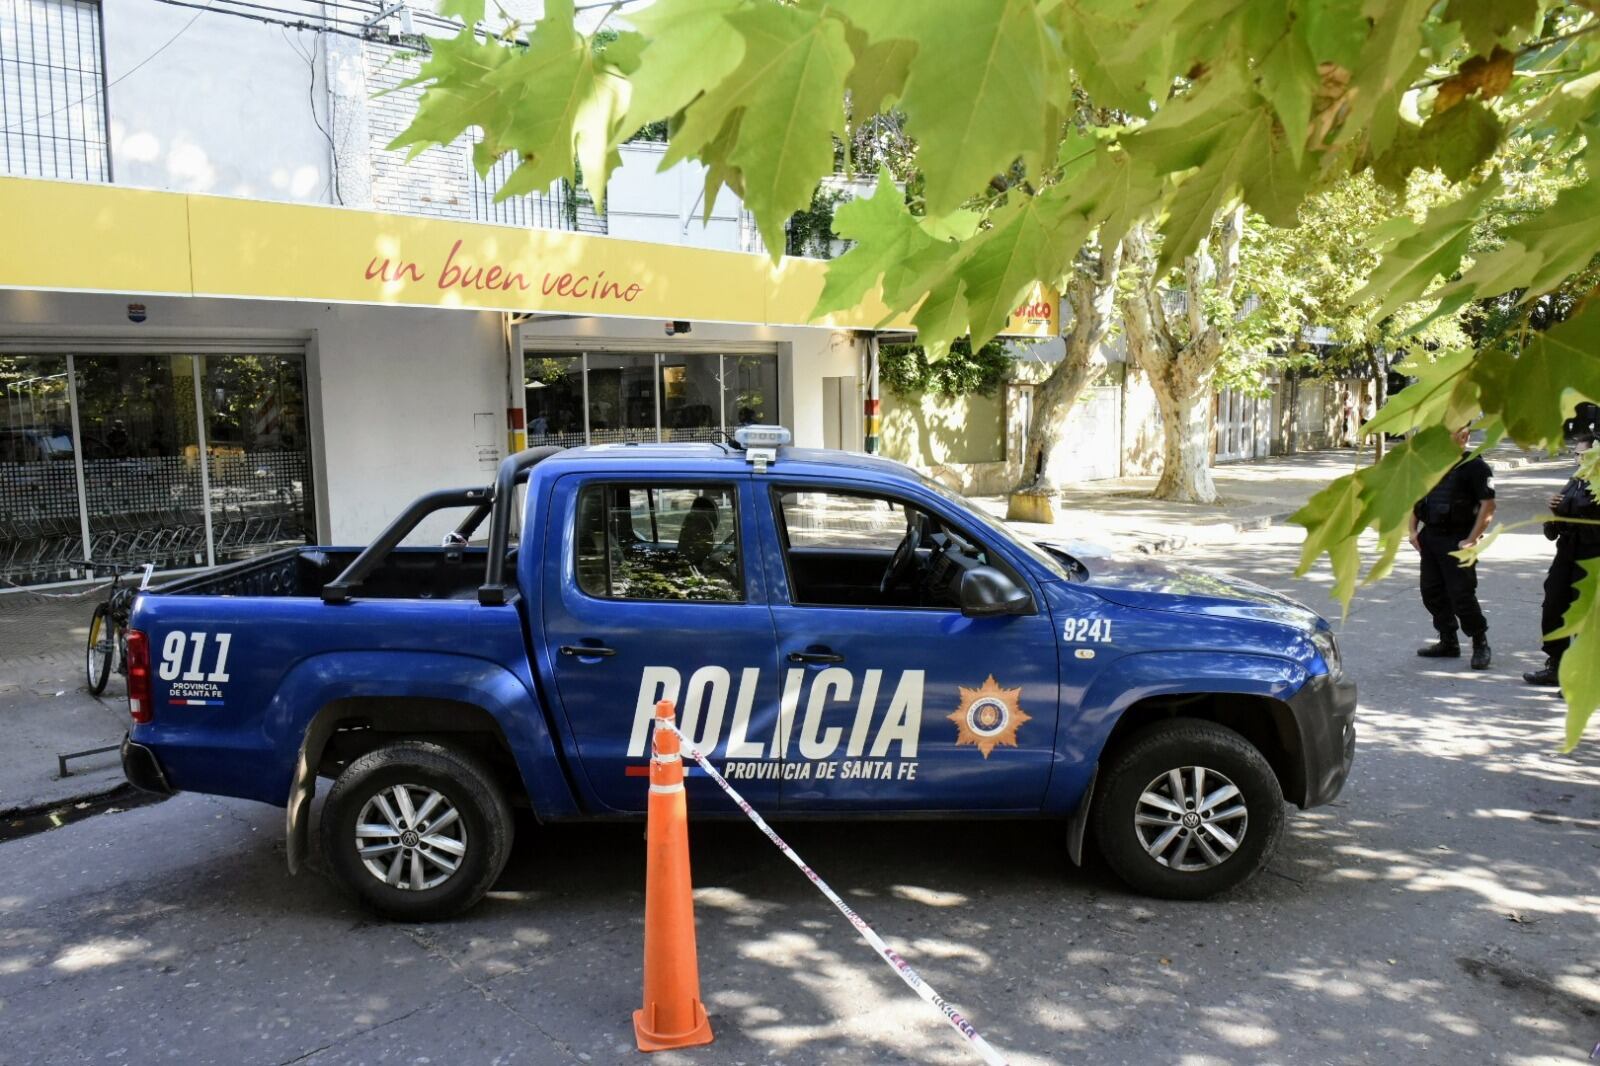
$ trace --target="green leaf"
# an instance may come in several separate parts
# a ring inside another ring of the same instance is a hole
[[[1580,562],[1585,574],[1576,584],[1577,597],[1564,616],[1562,626],[1546,637],[1570,637],[1573,641],[1562,657],[1559,678],[1568,707],[1564,751],[1575,748],[1584,730],[1600,703],[1600,655],[1591,651],[1590,644],[1600,640],[1600,558]]]
[[[1372,26],[1354,66],[1345,99],[1347,108],[1336,143],[1345,146],[1364,136],[1371,152],[1379,155],[1387,149],[1398,124],[1401,98],[1427,66],[1430,58],[1423,48],[1425,18],[1436,0],[1365,0],[1363,13],[1372,17]]]
[[[1449,0],[1444,11],[1444,19],[1458,23],[1469,47],[1477,54],[1488,55],[1496,45],[1513,43],[1513,39],[1531,31],[1537,23],[1540,11],[1540,0]]]
[[[1357,66],[1371,25],[1364,13],[1362,0],[1321,0],[1305,5],[1302,14],[1305,26],[1305,35],[1317,62],[1326,62],[1351,71]]]
[[[1505,245],[1481,258],[1456,284],[1441,292],[1441,297],[1463,294],[1468,299],[1482,299],[1515,289],[1525,289],[1523,303],[1533,299],[1562,284],[1567,278],[1584,270],[1600,248],[1600,181],[1591,178],[1562,192],[1550,207],[1505,231]]]
[[[1040,165],[1053,157],[1056,132],[1043,120],[1050,109],[1070,106],[1068,81],[1062,68],[1060,42],[1033,0],[929,0],[913,5],[857,0],[839,5],[874,43],[900,37],[918,42],[899,103],[907,118],[907,131],[918,143],[928,214],[937,216],[955,209],[1022,157]]]
[[[1228,68],[1204,80],[1189,96],[1167,104],[1146,126],[1125,138],[1126,150],[1137,165],[1159,175],[1191,170],[1171,197],[1161,229],[1164,238],[1157,269],[1160,274],[1191,253],[1210,230],[1215,216],[1239,196],[1276,225],[1293,226],[1311,181],[1308,167],[1300,166],[1277,123],[1273,106],[1245,82],[1238,71]]]
[[[955,274],[960,278],[968,308],[972,344],[980,346],[1005,327],[1011,313],[1032,285],[1040,280],[1051,281],[1060,276],[1088,233],[1088,221],[1077,213],[1062,213],[1062,202],[1048,192],[1037,197],[1017,197],[990,216],[990,226],[970,241],[956,265]]]
[[[1093,166],[1072,190],[1073,199],[1079,203],[1091,223],[1099,226],[1099,239],[1102,249],[1109,253],[1139,219],[1151,212],[1161,199],[1164,191],[1163,180],[1131,162],[1126,152],[1101,146],[1097,151]]]
[[[1271,104],[1283,129],[1287,147],[1296,169],[1301,165],[1310,124],[1312,102],[1320,83],[1317,61],[1306,38],[1307,26],[1304,20],[1296,20],[1258,64],[1258,89]]]
[[[1350,297],[1353,306],[1378,298],[1379,304],[1370,317],[1376,320],[1384,318],[1403,305],[1421,297],[1437,276],[1453,274],[1466,251],[1472,230],[1485,204],[1502,192],[1503,185],[1497,175],[1452,202],[1432,209],[1421,224],[1406,222],[1395,227],[1397,231],[1383,251],[1382,260],[1364,287]]]
[[[664,157],[663,168],[700,152],[707,163],[720,162],[738,170],[746,203],[774,260],[783,254],[785,221],[796,211],[808,206],[819,178],[833,170],[833,137],[845,135],[843,92],[852,61],[842,22],[793,7],[763,5],[743,8],[726,17],[744,40],[743,58],[731,74],[689,105]],[[723,159],[703,153],[723,133],[730,114],[743,111],[736,136]]]
[[[855,58],[846,86],[851,98],[851,116],[853,123],[859,126],[894,103],[903,92],[911,61],[919,47],[916,41],[903,38],[892,38],[876,43],[870,43],[862,31],[852,25],[847,30],[847,37]]]
[[[1150,113],[1151,93],[1147,87],[1155,74],[1152,51],[1127,47],[1147,23],[1148,15],[1136,4],[1113,0],[1109,3],[1084,2],[1063,4],[1058,13],[1057,21],[1066,57],[1074,73],[1097,106],[1118,109],[1143,118]]]
[[[1317,493],[1287,520],[1292,523],[1303,526],[1307,532],[1296,574],[1303,577],[1322,554],[1328,554],[1333,565],[1335,581],[1332,595],[1347,606],[1353,594],[1360,560],[1345,549],[1344,545],[1354,546],[1363,526],[1362,485],[1353,473],[1337,479]]]
[[[1425,424],[1459,425],[1471,420],[1477,413],[1477,385],[1470,374],[1475,354],[1470,348],[1443,354],[1432,361],[1409,360],[1396,368],[1414,379],[1408,386],[1393,395],[1381,410],[1361,428],[1362,436],[1369,437],[1380,433],[1402,434]]]
[[[515,57],[513,51],[498,44],[480,41],[468,30],[456,36],[433,41],[432,53],[414,78],[406,80],[401,86],[425,84],[416,114],[407,128],[386,146],[390,150],[410,147],[409,159],[434,145],[448,144],[474,124],[486,128],[504,122],[505,103],[498,87],[486,83],[487,76]]]
[[[1511,382],[1494,372],[1497,363],[1484,363],[1489,373],[1480,378],[1479,389],[1485,413],[1500,416],[1512,438],[1525,446],[1557,451],[1562,441],[1561,424],[1579,400],[1600,401],[1600,305],[1590,304],[1573,317],[1548,330],[1531,333],[1521,353],[1511,363]]]
[[[1388,149],[1372,163],[1374,176],[1382,186],[1398,194],[1404,194],[1409,175],[1415,169],[1438,169],[1452,184],[1464,180],[1482,163],[1493,155],[1500,142],[1502,131],[1501,123],[1489,106],[1480,100],[1472,99],[1430,117],[1421,127],[1403,123]]]
[[[740,0],[659,0],[627,16],[647,43],[640,52],[638,70],[630,73],[634,91],[625,124],[629,133],[656,119],[676,114],[702,93],[714,87],[737,69],[744,55],[744,38],[725,17],[740,7]]]
[[[966,302],[959,279],[948,279],[946,284],[933,286],[913,314],[913,323],[917,330],[919,343],[923,345],[933,359],[943,358],[951,342],[966,331],[968,316]]]
[[[574,29],[572,0],[551,0],[545,5],[546,13],[528,36],[526,48],[482,78],[484,86],[500,91],[505,121],[485,128],[485,140],[497,146],[514,147],[521,156],[522,186],[529,189],[544,187],[559,179],[574,177],[575,127],[586,107],[609,108],[608,104],[591,105],[591,99],[598,90],[596,61],[587,39]],[[585,183],[603,202],[605,178],[609,176],[603,153],[588,152],[597,170],[585,173]]]
[[[1359,472],[1356,476],[1363,482],[1362,493],[1365,521],[1381,534],[1408,528],[1413,503],[1431,490],[1461,457],[1461,449],[1455,442],[1450,428],[1436,424],[1422,430],[1385,455],[1382,461]]]
[[[897,187],[886,168],[882,168],[873,195],[848,201],[835,210],[834,231],[842,238],[854,242],[851,248],[828,265],[821,294],[811,317],[856,307],[880,279],[946,246],[925,232],[906,208],[903,192]],[[892,277],[883,288],[901,296],[905,280]]]

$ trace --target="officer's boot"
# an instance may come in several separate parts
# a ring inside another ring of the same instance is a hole
[[[1480,634],[1472,637],[1472,644],[1473,648],[1470,663],[1470,667],[1475,670],[1487,670],[1491,664],[1491,651],[1486,634]]]
[[[1460,658],[1461,651],[1457,635],[1454,631],[1449,633],[1440,633],[1438,641],[1431,645],[1418,649],[1416,653],[1419,657],[1432,658]]]
[[[1536,671],[1524,672],[1522,676],[1526,683],[1537,686],[1554,687],[1559,686],[1559,660],[1547,657],[1544,666]]]

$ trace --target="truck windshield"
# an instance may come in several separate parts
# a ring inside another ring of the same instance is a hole
[[[1048,553],[1035,544],[1018,536],[1016,532],[963,497],[923,474],[916,472],[916,476],[924,487],[955,507],[974,522],[1022,552],[1053,576],[1065,580],[1072,580],[1074,575],[1064,561]]]

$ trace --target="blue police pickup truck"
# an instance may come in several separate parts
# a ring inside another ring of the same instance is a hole
[[[299,547],[180,580],[139,596],[127,640],[131,731],[121,750],[126,776],[141,788],[243,797],[287,807],[290,870],[304,863],[317,779],[333,779],[319,821],[328,866],[374,910],[411,921],[465,910],[492,886],[509,854],[515,806],[543,821],[640,816],[646,807],[650,718],[659,698],[676,700],[682,728],[759,811],[778,818],[1023,817],[1054,819],[1075,862],[1090,834],[1113,870],[1137,891],[1170,898],[1207,898],[1252,877],[1268,860],[1283,831],[1285,800],[1305,809],[1335,799],[1353,759],[1356,694],[1325,620],[1266,588],[1197,571],[1115,560],[1070,544],[1032,543],[907,466],[868,455],[792,448],[780,427],[749,427],[725,444],[618,444],[521,452],[502,462],[494,484],[423,495],[366,549]],[[452,507],[465,513],[440,548],[400,546],[425,517]],[[690,805],[697,817],[738,814],[707,777],[689,777]]]

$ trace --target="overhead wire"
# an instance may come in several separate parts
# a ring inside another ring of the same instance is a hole
[[[188,0],[154,0],[159,3],[185,8],[198,8],[259,23],[303,31],[332,34],[391,46],[427,49],[426,36],[387,33],[377,27],[376,22],[385,9],[376,4],[366,8],[347,4],[331,4],[341,10],[363,14],[365,18],[325,13],[314,13],[298,8],[239,0],[214,0],[204,5]],[[429,13],[412,11],[413,24],[420,22],[429,28],[459,33],[462,24]]]

